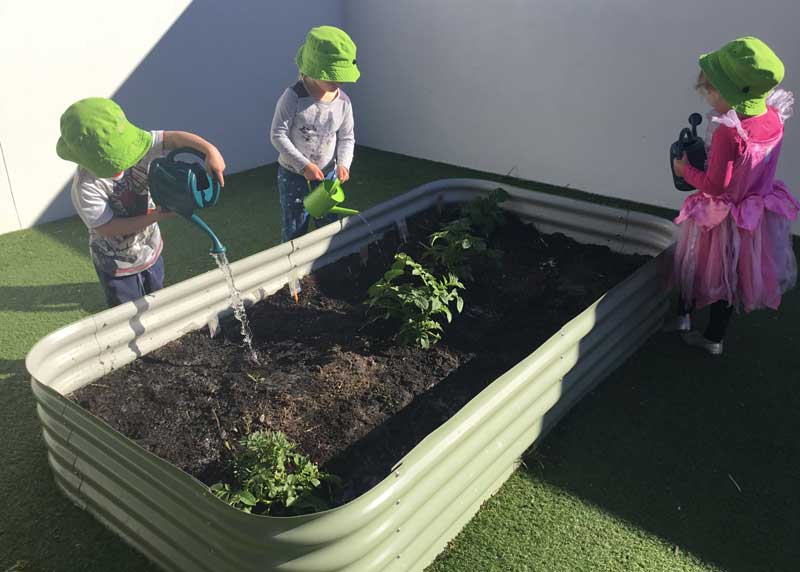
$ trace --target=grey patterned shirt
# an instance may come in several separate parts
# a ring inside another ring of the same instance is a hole
[[[71,194],[73,204],[78,214],[89,230],[90,252],[95,266],[104,273],[116,276],[132,275],[147,269],[156,262],[161,253],[162,241],[158,224],[154,223],[133,235],[103,236],[94,230],[116,217],[130,217],[143,215],[156,207],[149,194],[148,174],[150,161],[164,154],[163,131],[152,131],[152,147],[141,161],[114,178],[99,178],[80,166],[73,179]]]
[[[338,165],[343,166],[349,169],[352,162],[355,138],[352,105],[347,95],[340,88],[336,98],[330,102],[322,102],[312,97],[308,92],[302,80],[286,90],[277,103],[271,126],[270,135],[271,144],[279,151],[279,163],[285,168],[302,175],[303,168],[311,161],[321,168],[327,167],[335,157]]]

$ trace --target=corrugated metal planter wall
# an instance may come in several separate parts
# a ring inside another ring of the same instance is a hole
[[[201,482],[152,455],[63,396],[183,334],[202,327],[227,310],[227,290],[222,274],[215,270],[173,286],[144,299],[103,312],[66,327],[41,340],[29,353],[27,360],[50,461],[58,485],[71,498],[168,571],[295,571],[302,572],[423,570],[515,469],[520,455],[577,401],[637,349],[662,322],[667,303],[660,270],[673,239],[674,225],[657,217],[505,186],[513,198],[503,205],[546,232],[560,231],[584,242],[606,244],[615,250],[658,256],[594,303],[520,363],[502,375],[404,457],[379,485],[342,507],[312,515],[284,518],[247,515],[214,498]],[[401,220],[438,203],[462,202],[498,187],[496,183],[471,180],[446,180],[425,185],[365,212],[369,226],[355,216],[232,264],[237,284],[251,302],[278,291],[289,280],[358,250]]]

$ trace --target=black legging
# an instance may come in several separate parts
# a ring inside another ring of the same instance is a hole
[[[722,341],[725,335],[733,313],[734,308],[724,300],[720,300],[710,305],[710,319],[707,327],[704,333],[704,337],[709,340],[714,342],[718,342]],[[678,311],[682,314],[688,314],[692,312],[694,308],[693,304],[688,306],[681,297],[679,298],[678,305]]]
[[[710,308],[710,319],[704,335],[706,339],[716,342],[720,342],[724,338],[734,310],[733,306],[728,304],[727,301],[721,300],[712,304]]]

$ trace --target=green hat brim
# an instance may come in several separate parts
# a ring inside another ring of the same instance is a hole
[[[719,50],[701,55],[698,63],[707,79],[723,98],[735,111],[744,115],[759,115],[765,113],[767,109],[766,100],[766,94],[754,98],[742,93],[725,73],[721,64]]]

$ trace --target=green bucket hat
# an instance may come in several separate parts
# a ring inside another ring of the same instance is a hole
[[[72,104],[62,115],[60,121],[61,136],[58,141],[56,150],[59,157],[65,160],[74,162],[87,169],[100,178],[111,177],[131,167],[140,161],[152,146],[152,134],[134,126],[127,120],[122,109],[112,100],[104,98],[87,98]]]
[[[360,76],[360,72],[356,64],[356,45],[348,35],[341,29],[331,26],[319,26],[311,29],[308,33],[305,42],[298,49],[295,60],[301,73],[313,79],[336,82],[356,82]]]
[[[757,38],[748,36],[734,40],[716,51],[702,55],[699,59],[699,64],[707,79],[719,92],[726,102],[742,115],[760,115],[766,111],[766,98],[772,89],[782,81],[784,76],[784,65],[771,49],[763,42]]]

